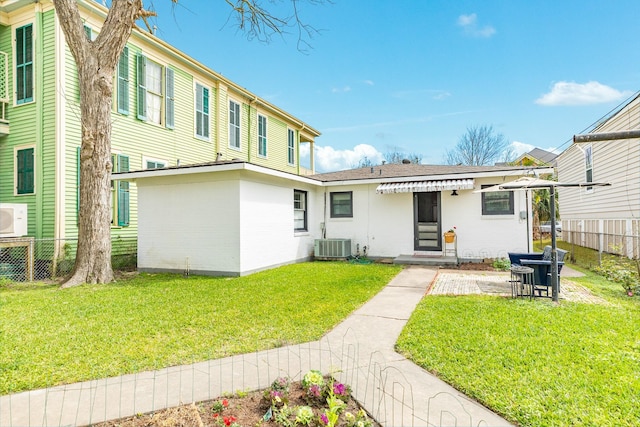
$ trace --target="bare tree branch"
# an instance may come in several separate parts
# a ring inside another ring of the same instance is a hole
[[[246,33],[248,40],[256,39],[268,43],[274,35],[282,35],[287,33],[287,29],[292,28],[297,29],[298,35],[297,47],[299,51],[306,52],[311,46],[307,39],[311,39],[315,35],[321,32],[309,24],[305,24],[300,15],[299,4],[301,0],[291,0],[292,11],[290,16],[277,16],[263,7],[260,0],[224,0],[231,8],[229,19],[235,17],[238,28]],[[312,5],[322,4],[330,0],[304,0]]]
[[[489,165],[495,162],[508,148],[509,144],[506,138],[502,134],[494,132],[493,127],[484,125],[485,126],[475,126],[469,127],[453,150],[447,150],[445,162],[451,165],[458,165],[456,164],[478,166]]]

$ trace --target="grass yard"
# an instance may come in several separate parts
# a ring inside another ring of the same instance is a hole
[[[240,278],[184,277],[175,275],[144,274],[109,285],[84,286],[60,291],[57,286],[0,286],[0,395],[55,385],[142,371],[315,340],[331,329],[379,291],[400,271],[401,267],[377,264],[361,265],[333,262],[319,262],[290,265]]]
[[[583,279],[571,279],[611,302],[610,306],[562,302],[558,305],[542,300],[519,300],[482,296],[429,296],[420,303],[398,341],[397,349],[418,364],[516,424],[523,426],[640,426],[640,297],[629,298],[624,295],[620,286],[587,272]]]

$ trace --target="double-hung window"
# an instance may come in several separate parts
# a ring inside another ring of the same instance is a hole
[[[488,192],[482,193],[482,215],[510,215],[514,214],[514,191],[496,191],[494,192]],[[493,185],[482,185],[482,188],[486,188]]]
[[[331,218],[353,218],[353,208],[352,191],[346,192],[330,192],[330,208]]]
[[[267,157],[267,117],[262,115],[258,115],[258,155],[263,157]]]
[[[585,182],[589,183],[593,182],[593,168],[592,147],[588,146],[584,149],[585,165]],[[586,191],[592,191],[594,187],[586,187]]]
[[[34,183],[34,147],[19,149],[15,150],[16,156],[16,194],[20,195],[29,194],[34,194],[35,190]]]
[[[112,206],[112,217],[111,221],[112,225],[123,226],[129,226],[130,215],[129,202],[130,202],[129,185],[129,181],[112,180],[111,184],[112,194],[111,202]],[[129,157],[121,154],[112,154],[112,172],[129,172]]]
[[[146,81],[147,85],[146,98],[147,109],[146,113],[148,122],[149,121],[156,124],[161,124],[163,92],[162,67],[158,64],[152,61],[147,60],[146,71]]]
[[[195,107],[196,119],[196,136],[209,140],[209,90],[210,89],[196,82],[196,103]]]
[[[240,104],[232,100],[229,100],[229,146],[233,148],[240,149],[240,139],[241,129]]]
[[[172,69],[163,66],[149,59],[143,55],[137,55],[137,117],[141,120],[160,125],[164,125],[168,128],[173,128],[174,124],[174,73]]]
[[[300,190],[294,190],[294,231],[307,231],[307,192]]]
[[[295,164],[295,131],[291,129],[288,129],[287,136],[287,156],[288,162],[291,166]]]
[[[16,50],[15,54],[16,60],[15,78],[16,86],[16,104],[22,104],[33,101],[33,76],[34,72],[33,65],[33,26],[30,24],[16,29]]]

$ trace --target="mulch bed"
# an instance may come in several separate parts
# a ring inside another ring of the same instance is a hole
[[[211,427],[225,427],[225,416],[229,424],[234,423],[239,426],[252,427],[258,426],[271,427],[279,426],[274,419],[267,421],[263,419],[271,403],[263,399],[263,391],[255,391],[245,394],[223,397],[209,401],[190,404],[125,418],[92,425],[96,427]],[[305,399],[306,395],[300,383],[301,382],[291,383],[288,406],[292,408],[299,406],[311,406],[318,417],[323,412],[324,408],[317,408]],[[361,409],[356,401],[350,398],[344,412],[356,413]],[[214,416],[214,405],[220,405],[221,400],[225,400],[228,404],[219,416]],[[343,416],[341,416],[338,426],[345,426]]]

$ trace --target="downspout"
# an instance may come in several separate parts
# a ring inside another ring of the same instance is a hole
[[[43,238],[43,222],[44,170],[44,138],[43,134],[44,128],[44,86],[43,82],[44,68],[43,59],[44,57],[43,16],[41,4],[38,4],[36,14],[36,21],[37,25],[35,42],[36,48],[36,65],[34,70],[37,99],[36,100],[36,150],[34,162],[36,166],[35,180],[36,182],[36,195],[35,202],[36,210],[35,214],[36,222],[36,238]]]
[[[249,99],[248,112],[248,145],[247,143],[248,148],[248,152],[247,156],[249,164],[251,162],[252,144],[252,110],[251,105],[255,103],[257,99],[257,97],[252,98],[254,99]],[[256,111],[257,113],[257,109],[256,107]]]

